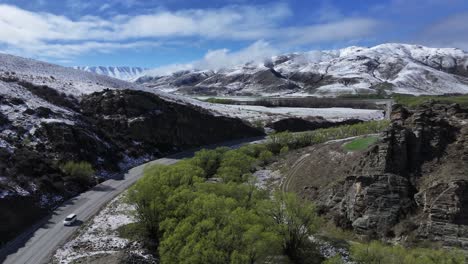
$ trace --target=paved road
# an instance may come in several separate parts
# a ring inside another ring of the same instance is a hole
[[[94,215],[107,203],[135,182],[143,173],[144,167],[149,164],[160,164],[169,165],[178,162],[180,159],[192,156],[195,150],[180,153],[156,160],[147,163],[131,169],[127,172],[122,180],[108,180],[96,186],[92,189],[66,202],[54,211],[52,215],[41,221],[33,227],[5,246],[0,252],[0,262],[4,261],[3,263],[21,264],[28,263],[34,264],[49,263],[52,256],[56,249],[67,241],[79,227],[80,224],[88,220]],[[252,138],[243,140],[229,142],[206,147],[211,148],[218,146],[228,146],[234,148],[238,147],[246,143],[253,142],[262,138]],[[65,227],[62,222],[65,217],[71,213],[76,213],[79,217],[76,225],[69,227]]]

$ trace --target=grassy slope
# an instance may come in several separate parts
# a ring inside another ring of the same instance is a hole
[[[369,137],[358,138],[348,143],[347,143],[343,146],[346,150],[351,151],[358,151],[367,149],[368,147],[376,142],[377,142],[378,138],[377,136],[367,136]]]

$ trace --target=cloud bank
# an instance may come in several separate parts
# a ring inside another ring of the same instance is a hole
[[[108,18],[93,16],[82,16],[74,19],[64,16],[43,12],[32,12],[12,5],[0,4],[0,47],[3,51],[19,53],[25,55],[33,56],[39,54],[45,57],[64,59],[90,52],[107,52],[122,49],[130,49],[159,46],[171,41],[183,39],[242,41],[248,41],[257,43],[248,48],[254,48],[262,42],[255,42],[263,39],[271,43],[281,43],[285,45],[300,45],[340,40],[350,40],[367,36],[373,33],[379,23],[374,19],[362,17],[344,17],[340,14],[333,14],[333,19],[329,19],[329,10],[324,10],[323,18],[319,24],[312,24],[295,27],[285,26],[284,21],[292,17],[293,13],[287,4],[279,3],[262,6],[248,5],[235,5],[211,9],[190,9],[174,11],[158,10],[148,14],[133,15],[117,14]],[[218,58],[228,58],[233,55],[226,50],[210,51],[204,61],[211,67],[210,57],[214,51]],[[102,9],[110,8],[103,4]],[[242,53],[235,56],[241,58]]]
[[[249,46],[239,51],[233,52],[227,49],[221,49],[208,51],[205,55],[203,59],[184,64],[173,64],[160,67],[151,70],[147,72],[149,75],[156,76],[161,76],[168,75],[181,70],[192,70],[196,69],[203,70],[218,70],[244,64],[250,62],[257,62],[266,60],[279,53],[279,51],[271,46],[268,42],[262,40],[256,42]]]

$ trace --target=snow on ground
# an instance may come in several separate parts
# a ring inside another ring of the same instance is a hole
[[[251,122],[259,120],[262,121],[274,121],[285,118],[292,117],[306,118],[313,116],[321,116],[326,119],[332,121],[340,121],[353,118],[364,120],[369,120],[384,119],[383,110],[358,109],[348,108],[310,108],[288,107],[269,107],[245,105],[233,105],[211,104],[208,108],[228,116],[240,118]]]
[[[350,259],[350,254],[348,250],[344,248],[337,247],[328,242],[324,240],[314,236],[310,236],[309,239],[318,246],[319,251],[321,255],[328,259],[334,257],[338,255],[341,257],[342,263],[347,264],[357,264],[351,260]]]
[[[53,258],[54,263],[70,263],[84,257],[94,256],[99,254],[110,254],[125,250],[142,257],[150,260],[151,256],[145,254],[141,249],[141,245],[136,242],[132,242],[117,235],[117,229],[124,225],[136,222],[136,219],[133,214],[135,209],[134,207],[124,202],[124,193],[114,199],[91,220],[79,229],[77,236],[68,242],[63,246],[57,250]]]
[[[266,169],[264,170],[260,170],[256,171],[253,175],[256,181],[255,184],[258,188],[263,189],[271,189],[273,188],[268,188],[274,185],[279,185],[279,183],[282,177],[281,173],[278,171],[274,171]]]

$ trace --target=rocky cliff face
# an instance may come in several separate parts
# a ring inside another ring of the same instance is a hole
[[[189,105],[184,105],[166,101],[153,94],[140,91],[129,91],[110,90],[96,93],[84,97],[81,103],[83,114],[92,125],[99,128],[104,137],[115,143],[121,150],[134,156],[138,156],[150,153],[155,155],[172,151],[245,137],[259,136],[264,133],[247,125],[239,119],[228,118],[223,116],[214,116],[204,109]]]
[[[392,113],[392,124],[380,142],[363,155],[351,170],[348,177],[325,192],[329,195],[319,199],[322,209],[341,226],[354,229],[357,233],[373,237],[396,238],[410,240],[426,239],[432,241],[439,241],[448,246],[459,246],[468,250],[468,109],[463,109],[456,105],[444,105],[431,102],[411,111],[401,106],[395,106]]]

